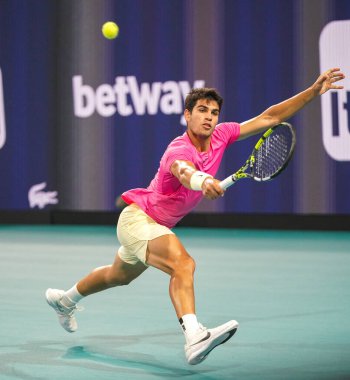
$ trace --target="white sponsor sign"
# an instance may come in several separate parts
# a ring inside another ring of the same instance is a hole
[[[204,87],[206,82],[203,80],[196,80],[192,86],[188,81],[181,81],[177,82],[173,81],[146,83],[146,82],[139,84],[135,76],[116,76],[114,85],[106,84],[102,84],[95,89],[84,82],[82,75],[77,75],[72,78],[74,109],[75,116],[83,118],[88,118],[96,112],[103,117],[109,117],[117,113],[121,116],[129,116],[133,114],[140,115],[154,115],[160,112],[167,115],[174,114],[182,115],[183,111],[183,102],[192,87]],[[181,124],[185,125],[185,121],[182,116]]]
[[[30,208],[35,208],[36,206],[41,209],[43,209],[46,205],[53,204],[57,204],[58,202],[57,195],[57,191],[48,192],[44,192],[43,190],[46,186],[46,182],[42,182],[44,183],[37,184],[31,187],[28,194],[28,197]]]
[[[5,116],[4,97],[2,74],[2,72],[0,68],[0,149],[3,147],[6,141],[6,133]]]
[[[341,161],[350,161],[350,73],[347,71],[350,66],[350,50],[349,46],[350,38],[350,19],[343,21],[334,21],[327,24],[323,29],[321,33],[319,42],[320,48],[320,64],[322,72],[330,68],[335,67],[341,68],[347,76],[340,84],[344,86],[344,90],[336,91],[329,91],[321,97],[322,113],[322,125],[323,143],[326,151],[334,160]]]

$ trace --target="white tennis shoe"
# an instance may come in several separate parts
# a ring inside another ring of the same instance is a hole
[[[84,309],[76,305],[69,307],[63,305],[61,301],[63,296],[65,292],[62,290],[48,288],[45,294],[48,303],[56,312],[58,316],[59,322],[63,328],[67,331],[71,333],[76,331],[78,327],[74,313],[76,311],[80,311]]]
[[[237,321],[233,320],[212,329],[208,329],[200,325],[200,329],[198,331],[185,346],[185,353],[187,361],[191,365],[195,365],[200,363],[205,360],[208,355],[213,349],[219,345],[224,343],[232,337],[236,331],[239,325]]]

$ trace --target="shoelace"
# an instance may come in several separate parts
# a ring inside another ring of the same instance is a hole
[[[72,317],[75,311],[80,311],[84,310],[84,307],[76,305],[69,307],[62,304],[60,300],[57,304],[58,306],[59,311],[63,314],[67,316]]]

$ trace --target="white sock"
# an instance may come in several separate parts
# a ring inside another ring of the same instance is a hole
[[[73,306],[83,298],[85,297],[79,293],[77,289],[77,284],[75,284],[71,289],[67,290],[63,296],[61,301],[65,306],[69,307]]]
[[[186,340],[190,339],[198,330],[199,328],[199,324],[197,318],[195,314],[187,314],[183,316],[179,320],[186,338]]]

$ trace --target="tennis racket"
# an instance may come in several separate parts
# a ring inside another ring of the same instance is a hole
[[[250,178],[256,181],[267,181],[272,179],[281,173],[287,166],[293,154],[296,142],[296,134],[291,124],[284,122],[267,130],[257,142],[251,154],[243,166],[239,170],[222,181],[219,184],[222,189],[226,189],[242,178]]]

